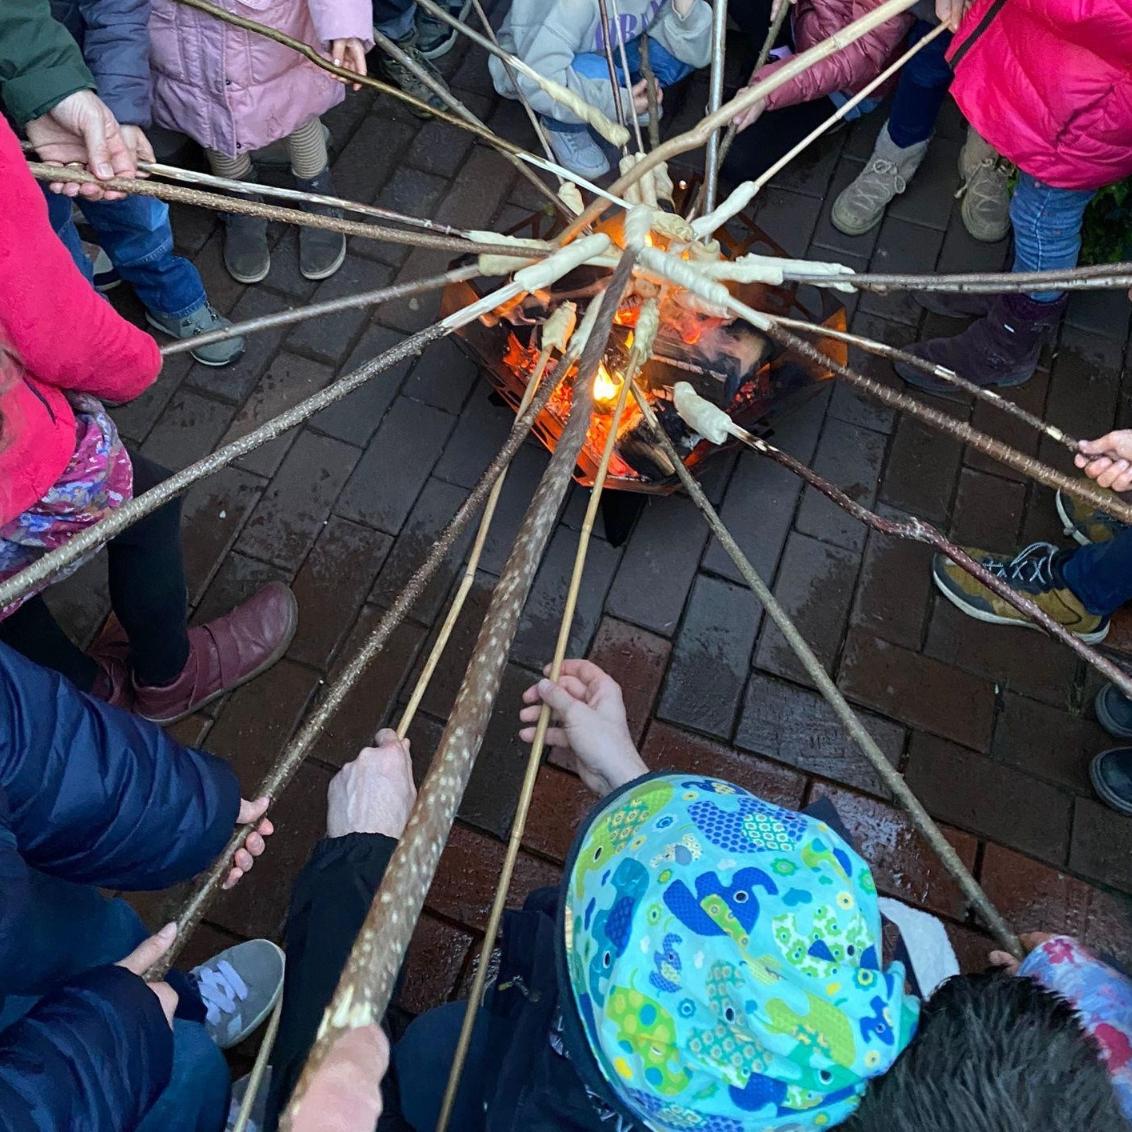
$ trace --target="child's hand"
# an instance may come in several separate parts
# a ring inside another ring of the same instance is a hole
[[[331,59],[335,64],[362,76],[367,75],[367,67],[364,46],[361,40],[355,37],[351,37],[332,41],[330,51]],[[356,82],[351,84],[354,91],[361,90],[361,84]],[[345,79],[339,78],[338,81],[346,83]]]
[[[766,107],[765,100],[759,100],[733,118],[733,124],[740,133],[759,119]],[[756,82],[756,75],[752,73],[751,83]]]
[[[1132,488],[1132,429],[1114,431],[1094,440],[1086,440],[1079,443],[1080,452],[1075,457],[1076,466],[1101,486],[1121,493]]]
[[[649,113],[648,80],[642,79],[632,87],[633,110],[638,115]],[[663,99],[663,89],[658,84],[656,88],[656,98],[658,110],[658,115]]]
[[[992,950],[987,958],[992,966],[1002,968],[1012,975],[1016,974],[1021,962],[1008,952],[1001,950]],[[1044,932],[1023,933],[1019,938],[1023,950],[1027,955],[1033,950],[1054,937],[1052,933]]]

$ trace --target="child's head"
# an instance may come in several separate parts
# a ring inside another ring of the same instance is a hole
[[[648,1128],[738,1132],[748,1128],[808,1130],[830,1127],[852,1112],[868,1078],[885,1071],[909,1040],[916,1023],[916,1002],[905,995],[902,965],[882,966],[880,914],[868,865],[827,825],[809,816],[780,808],[722,780],[669,774],[644,777],[608,799],[578,834],[563,883],[560,968],[568,1046],[588,1085]]]
[[[1119,1110],[1109,1075],[1091,1038],[1082,1029],[1071,1006],[1033,980],[998,971],[949,979],[922,1008],[920,1023],[914,1039],[885,1075],[872,1081],[856,1114],[844,1126],[846,1132],[894,1132],[1108,1132],[1127,1128]]]

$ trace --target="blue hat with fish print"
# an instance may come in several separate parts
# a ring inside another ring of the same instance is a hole
[[[882,970],[881,918],[870,868],[826,822],[773,805],[724,780],[665,773],[637,779],[598,807],[576,839],[563,883],[559,944],[566,1026],[584,1036],[583,1077],[597,1074],[622,1110],[649,1129],[685,1132],[748,1132],[755,1129],[808,1130],[833,1127],[853,1113],[869,1079],[885,1072],[910,1041],[918,1018],[918,1001],[904,992],[905,972],[899,961]]]

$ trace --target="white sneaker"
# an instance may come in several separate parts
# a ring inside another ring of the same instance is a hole
[[[284,952],[270,940],[256,939],[239,944],[227,949],[189,972],[206,1007],[206,1028],[220,1050],[231,1048],[255,1031],[273,1009],[283,990],[285,962]]]

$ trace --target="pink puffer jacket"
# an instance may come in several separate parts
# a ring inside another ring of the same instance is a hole
[[[1095,189],[1132,175],[1132,0],[975,0],[956,36],[949,57],[957,73],[951,91],[973,127],[996,149],[1030,175],[1058,189]]]
[[[839,91],[855,93],[873,79],[893,60],[914,22],[912,14],[902,13],[882,24],[844,49],[824,59],[771,93],[766,100],[768,110],[812,101]],[[798,53],[809,49],[879,6],[883,0],[798,0],[791,14],[794,42]],[[760,80],[773,74],[784,63],[771,63],[759,72]]]
[[[303,124],[342,101],[346,87],[289,48],[257,34],[240,29],[172,0],[152,0],[150,27],[154,85],[153,116],[155,123],[184,132],[203,146],[231,156],[257,149],[288,136]],[[334,39],[356,37],[372,48],[372,12],[370,0],[214,0],[226,10],[270,26],[325,51]]]

